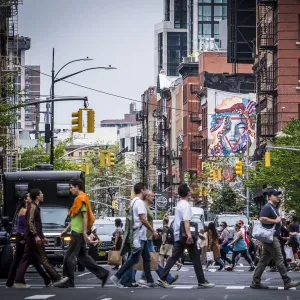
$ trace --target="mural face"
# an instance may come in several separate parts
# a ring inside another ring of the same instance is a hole
[[[209,146],[209,156],[228,156],[237,153],[245,153],[247,150],[247,141],[249,147],[254,144],[256,127],[254,118],[255,112],[255,102],[250,99],[233,96],[225,99],[223,94],[217,94],[217,104],[215,108],[215,113],[209,116],[209,131],[210,129],[209,138],[211,142]]]

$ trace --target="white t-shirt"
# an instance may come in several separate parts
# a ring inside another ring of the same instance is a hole
[[[174,226],[174,237],[175,241],[179,241],[180,239],[180,223],[183,221],[187,221],[187,220],[191,221],[193,216],[192,209],[191,211],[191,207],[189,204],[186,200],[181,199],[178,203],[175,209],[175,213]]]
[[[133,205],[133,217],[134,221],[133,228],[142,228],[137,230],[141,231],[140,232],[140,238],[142,241],[146,241],[147,239],[147,228],[143,225],[142,227],[142,223],[139,217],[140,214],[144,214],[147,220],[147,211],[145,203],[139,197],[135,197],[131,202],[131,208]]]

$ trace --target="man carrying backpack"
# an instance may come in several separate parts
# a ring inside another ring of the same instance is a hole
[[[166,218],[164,218],[163,221],[163,229],[162,240],[162,244],[160,248],[160,261],[162,266],[164,267],[164,261],[167,256],[167,258],[171,257],[172,253],[172,249],[174,244],[174,233],[172,228],[168,226],[169,220]]]

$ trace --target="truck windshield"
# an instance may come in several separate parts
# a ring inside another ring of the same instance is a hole
[[[97,234],[100,235],[105,235],[112,236],[114,232],[116,229],[115,225],[113,224],[94,224],[94,225],[97,229]]]
[[[66,224],[66,220],[68,216],[68,209],[64,207],[41,207],[41,218],[43,225],[64,226],[64,228]]]
[[[218,219],[218,226],[222,223],[220,222],[226,221],[228,226],[233,226],[240,220],[242,220],[246,226],[247,224],[248,226],[248,221],[247,217],[246,217],[242,215],[239,215],[235,216],[219,216]]]

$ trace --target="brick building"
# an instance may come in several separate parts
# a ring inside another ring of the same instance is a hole
[[[295,0],[278,0],[268,1],[260,0],[257,5],[257,47],[256,60],[253,68],[256,76],[257,84],[257,124],[258,128],[257,133],[258,136],[257,143],[258,148],[264,146],[268,140],[272,140],[285,124],[287,122],[293,118],[299,118],[300,90],[300,50],[299,52],[300,44],[300,8],[299,1]],[[259,154],[258,159],[262,157]],[[260,151],[262,155],[264,151]]]

